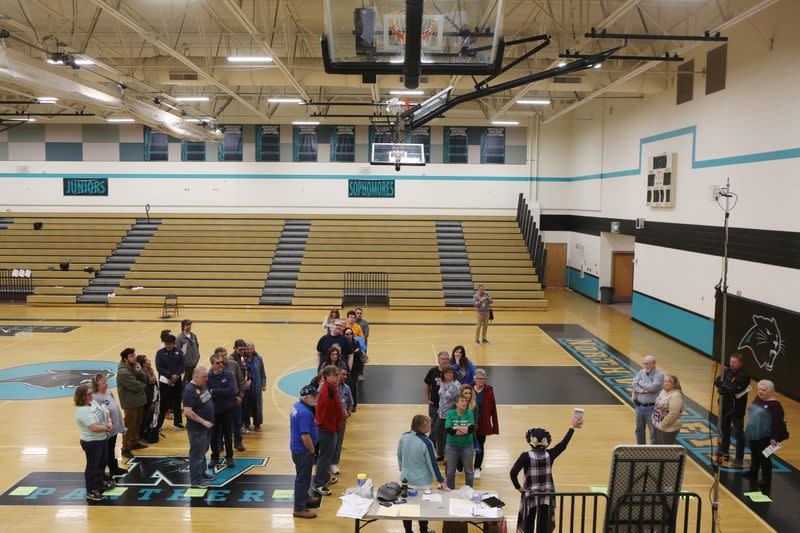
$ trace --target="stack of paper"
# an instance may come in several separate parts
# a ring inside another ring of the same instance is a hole
[[[337,517],[352,518],[362,518],[370,508],[374,500],[372,499],[364,498],[355,494],[348,494],[340,497],[342,504],[337,513]]]
[[[454,498],[449,499],[449,515],[459,517],[468,517],[473,516],[473,503],[469,500]]]
[[[442,498],[441,494],[435,493],[431,493],[433,494],[423,494],[423,501],[436,502],[442,502]]]
[[[475,504],[473,511],[475,517],[498,518],[501,516],[502,510],[501,508],[494,508],[488,505],[482,503],[480,504]]]

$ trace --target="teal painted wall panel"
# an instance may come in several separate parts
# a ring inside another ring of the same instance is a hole
[[[682,342],[706,354],[711,355],[713,350],[713,341],[714,329],[713,320],[693,313],[638,292],[634,291],[632,301],[632,317],[637,320]]]
[[[119,143],[119,161],[144,161],[144,143]]]
[[[83,161],[83,145],[79,142],[46,142],[45,147],[46,161]]]
[[[119,126],[111,124],[106,125],[102,124],[83,124],[81,127],[83,142],[119,142]]]
[[[8,129],[8,142],[45,142],[45,132],[43,124],[23,124],[25,125],[16,126]]]
[[[598,300],[599,286],[599,279],[596,277],[586,273],[581,279],[580,271],[571,267],[567,267],[567,286],[572,289],[583,294],[591,299],[596,301]]]

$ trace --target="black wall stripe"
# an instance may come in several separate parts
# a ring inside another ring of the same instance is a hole
[[[637,243],[645,244],[718,256],[723,256],[723,245],[724,231],[721,226],[710,226],[656,222],[647,221],[643,230],[635,230],[635,221],[631,220],[571,215],[541,215],[541,231],[570,231],[598,236],[602,232],[610,232],[611,221],[620,221],[620,233],[635,236]],[[729,233],[729,257],[736,259],[796,269],[800,269],[800,233],[794,232],[731,227]]]

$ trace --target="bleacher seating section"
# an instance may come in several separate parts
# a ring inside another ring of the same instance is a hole
[[[547,304],[534,268],[513,217],[429,217],[304,215],[311,223],[296,285],[291,300],[292,306],[333,307],[341,306],[344,272],[359,271],[389,272],[389,295],[391,308],[444,308],[446,304],[442,276],[443,256],[440,260],[436,221],[460,221],[473,284],[483,283],[495,299],[495,308],[545,309]],[[166,294],[177,294],[181,305],[230,306],[258,306],[286,218],[278,215],[204,215],[158,214],[161,223],[108,301],[109,305],[162,306]],[[0,268],[31,268],[37,292],[27,300],[32,304],[72,304],[93,276],[82,269],[89,266],[99,270],[138,218],[134,216],[75,214],[8,214],[15,220],[0,235]],[[58,264],[71,260],[71,270],[62,271]],[[34,221],[44,221],[42,230],[33,230]],[[457,301],[464,306],[463,294]]]

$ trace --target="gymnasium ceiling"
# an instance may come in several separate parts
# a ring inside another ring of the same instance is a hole
[[[371,107],[319,106],[267,103],[267,97],[288,96],[323,102],[386,102],[389,90],[403,88],[398,76],[379,76],[377,85],[363,84],[360,76],[327,75],[322,67],[320,37],[323,33],[322,0],[0,0],[0,28],[11,32],[4,46],[27,55],[31,62],[53,72],[102,85],[114,92],[121,81],[128,96],[152,103],[155,97],[194,118],[212,117],[220,123],[260,123],[303,119],[316,112],[369,114]],[[504,33],[506,40],[540,34],[552,35],[551,45],[498,79],[504,81],[552,67],[559,62],[558,54],[568,49],[588,54],[622,43],[617,40],[592,40],[582,36],[593,27],[619,33],[700,35],[707,30],[725,29],[778,1],[769,0],[505,0]],[[607,61],[601,68],[578,73],[578,83],[555,83],[549,80],[474,101],[448,112],[447,122],[485,124],[494,119],[526,121],[533,113],[545,121],[562,116],[591,98],[640,98],[672,87],[678,62]],[[92,118],[37,118],[40,122],[57,121],[101,122],[113,110],[62,98],[57,104],[2,104],[1,112],[84,112],[99,115]],[[630,41],[622,53],[630,55],[657,55],[699,47],[714,48],[720,43],[684,43],[673,41]],[[472,91],[473,82],[469,77],[430,76],[420,85],[427,96],[451,84],[457,95]],[[62,51],[93,59],[97,64],[74,70],[67,66],[47,65],[47,54],[31,45],[50,51]],[[24,100],[43,95],[31,87],[0,78],[0,100]],[[268,55],[276,59],[271,65],[259,66],[231,64],[227,56]],[[208,103],[177,104],[170,96],[208,96]],[[550,105],[533,107],[515,103],[521,97],[551,99]],[[537,43],[507,48],[506,63]],[[367,123],[367,119],[321,118],[322,123]]]

